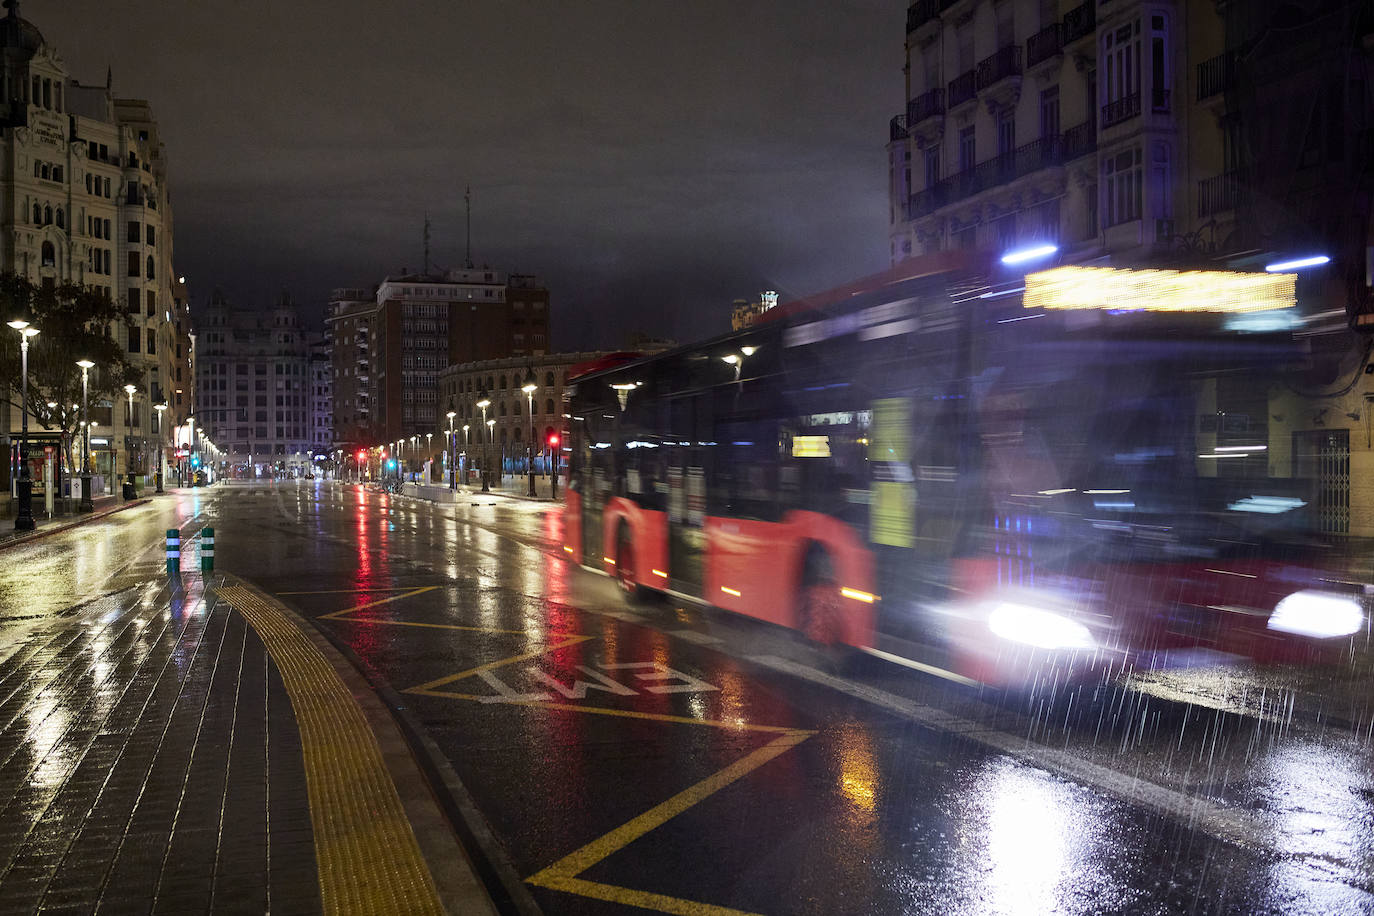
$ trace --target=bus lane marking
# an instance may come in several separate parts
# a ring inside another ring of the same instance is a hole
[[[555,701],[548,692],[522,693],[493,673],[498,669],[595,638],[587,635],[572,635],[559,642],[488,663],[406,689],[403,693],[489,704],[494,703],[580,713],[775,735],[764,745],[578,849],[526,879],[528,884],[603,901],[685,916],[756,916],[741,910],[580,878],[583,872],[816,734],[815,730],[752,723],[741,720],[715,720]],[[632,672],[637,680],[653,682],[641,687],[654,694],[719,691],[719,687],[654,661],[602,663],[600,669]],[[593,689],[617,696],[638,695],[638,691],[581,664],[576,668],[597,683],[575,679],[570,687],[536,666],[527,667],[526,672],[568,699],[583,699]],[[497,693],[477,694],[439,688],[469,679],[481,680]]]

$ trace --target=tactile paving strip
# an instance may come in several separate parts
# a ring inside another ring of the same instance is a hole
[[[323,907],[325,914],[443,914],[442,904],[376,740],[360,708],[327,659],[284,612],[244,587],[229,586],[216,589],[216,594],[239,611],[259,635],[280,672],[300,728]]]

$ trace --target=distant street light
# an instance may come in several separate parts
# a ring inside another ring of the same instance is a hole
[[[490,434],[487,447],[483,449],[481,473],[482,485],[482,492],[489,492],[489,471],[488,467]],[[494,423],[488,424],[486,410],[492,404],[487,393],[484,389],[479,392],[479,399],[475,404],[482,410],[483,424],[490,430]]]
[[[91,478],[89,462],[90,454],[90,429],[88,417],[88,382],[89,370],[94,367],[94,363],[83,358],[75,363],[82,369],[82,423],[84,439],[81,493],[78,510],[82,512],[89,512],[94,510],[91,494]]]
[[[448,427],[448,446],[449,482],[450,490],[456,489],[456,446],[453,422],[456,415],[456,411],[450,410],[446,414],[449,422]]]
[[[155,493],[164,493],[163,482],[163,461],[164,457],[162,441],[162,425],[161,418],[164,411],[168,409],[168,404],[164,402],[153,406],[157,414],[157,459],[155,475],[156,486]]]
[[[521,390],[527,394],[530,428],[530,434],[527,452],[529,487],[528,496],[536,497],[534,466],[533,461],[534,456],[535,426],[533,407],[533,396],[538,387],[532,367],[528,372]]]
[[[21,346],[21,415],[20,474],[17,491],[18,503],[14,528],[18,530],[33,530],[36,524],[32,514],[32,483],[28,461],[27,358],[29,339],[39,333],[38,329],[31,327],[28,321],[23,319],[8,321],[8,325],[19,333]]]
[[[125,499],[133,499],[135,495],[133,452],[134,434],[133,396],[137,389],[133,384],[126,384],[124,388],[128,401],[128,441],[126,445],[126,465],[127,481],[125,489]]]

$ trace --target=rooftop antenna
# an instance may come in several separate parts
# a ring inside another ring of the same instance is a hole
[[[427,277],[430,272],[430,220],[426,212],[424,222],[423,238],[424,246],[424,268],[423,272]]]
[[[471,251],[471,193],[469,184],[465,191],[466,221],[467,233],[465,265],[466,269],[473,269],[474,265],[472,260]]]

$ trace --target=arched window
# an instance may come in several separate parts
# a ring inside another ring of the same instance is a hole
[[[65,229],[65,219],[63,210],[60,206],[56,211],[55,218],[56,226],[60,229]]]
[[[47,267],[55,267],[55,247],[51,241],[43,241],[41,249],[42,266]]]
[[[42,165],[39,161],[35,160],[34,165],[34,177],[38,178],[42,177]]]
[[[508,437],[508,431],[503,428],[500,432],[500,441],[502,445],[506,444]]]
[[[52,223],[53,217],[52,209],[50,205],[45,205],[43,212],[43,224],[48,225]]]
[[[521,404],[517,399],[512,405],[512,415],[516,417],[521,416]]]
[[[489,375],[487,378],[487,382],[486,387],[489,392],[494,389],[493,377]]]
[[[546,373],[545,387],[554,387],[555,383],[554,373],[550,371]]]
[[[42,213],[40,205],[36,201],[33,205],[32,222],[36,225],[41,225],[42,221]]]
[[[53,178],[50,167],[47,163],[43,163],[41,167],[41,177],[44,179],[49,179]]]
[[[506,404],[503,400],[499,405],[499,416],[503,417],[507,416],[507,409]]]
[[[93,176],[88,172],[85,176],[85,181],[86,189],[87,193],[93,193]]]
[[[546,401],[546,414],[553,415],[555,411],[554,402],[551,398]]]
[[[146,277],[151,280],[155,278],[155,267],[153,258],[151,255],[146,258]]]
[[[505,375],[501,375],[499,378],[499,387],[501,390],[505,390],[507,386],[507,380]]]
[[[62,166],[58,165],[54,165],[52,168],[52,180],[58,182],[62,182],[64,178],[64,171]]]
[[[518,443],[522,441],[522,428],[518,427],[514,431],[514,440]]]

